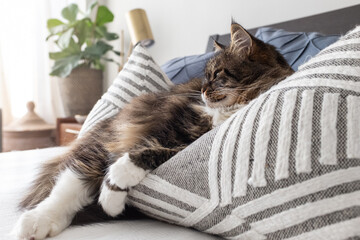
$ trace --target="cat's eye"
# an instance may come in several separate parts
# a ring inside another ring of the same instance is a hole
[[[236,79],[235,75],[232,74],[228,69],[224,69],[225,74],[231,77]]]
[[[213,75],[213,77],[214,79],[218,77],[216,76],[222,71],[219,69],[215,71]]]

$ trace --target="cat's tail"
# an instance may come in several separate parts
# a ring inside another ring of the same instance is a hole
[[[30,187],[22,200],[19,204],[19,209],[30,209],[34,208],[38,204],[46,198],[48,197],[55,184],[56,179],[59,175],[66,167],[67,157],[66,155],[62,155],[44,163],[41,168],[35,179],[32,183]]]

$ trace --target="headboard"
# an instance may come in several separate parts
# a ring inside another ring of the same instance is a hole
[[[360,4],[357,5],[341,9],[324,13],[302,18],[298,19],[275,24],[263,26],[266,27],[271,27],[285,30],[295,32],[319,32],[325,34],[344,34],[356,26],[360,24]],[[207,46],[206,52],[214,51],[214,40],[222,44],[227,45],[230,41],[230,34],[218,35],[218,34],[210,36]],[[258,28],[248,29],[251,34],[255,34]]]

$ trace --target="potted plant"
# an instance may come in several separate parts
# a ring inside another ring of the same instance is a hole
[[[58,83],[66,115],[73,116],[76,114],[87,115],[96,102],[102,95],[102,75],[104,68],[104,61],[114,62],[113,59],[106,57],[107,52],[112,52],[117,55],[121,53],[114,50],[112,46],[106,42],[111,41],[119,38],[117,34],[109,32],[107,30],[106,24],[113,21],[114,16],[108,8],[95,2],[89,8],[86,12],[81,11],[76,4],[71,4],[63,9],[61,14],[65,21],[57,19],[49,19],[46,24],[50,34],[47,38],[53,40],[60,51],[50,52],[49,56],[54,62],[50,75],[55,76]]]

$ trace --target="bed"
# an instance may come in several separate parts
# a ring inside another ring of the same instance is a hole
[[[133,207],[129,207],[125,214],[116,220],[109,221],[104,215],[104,222],[92,224],[84,224],[92,222],[91,215],[84,213],[77,216],[72,226],[58,236],[52,239],[151,239],[223,239],[207,233],[216,233],[218,227],[228,223],[231,225],[234,220],[232,216],[225,218],[224,222],[219,221],[219,224],[204,233],[190,228],[186,228],[156,220],[150,218],[138,211]],[[22,193],[35,174],[37,166],[42,162],[50,158],[58,155],[66,151],[65,147],[43,149],[5,153],[0,153],[0,175],[3,179],[0,183],[0,212],[2,217],[0,219],[0,239],[13,239],[8,234],[21,213],[16,209],[16,205]],[[360,13],[360,5],[356,5],[351,7],[309,17],[272,25],[270,27],[283,29],[294,32],[301,31],[306,32],[310,32],[314,31],[326,34],[344,34],[349,30],[360,24],[359,11]],[[229,35],[214,35],[209,38],[210,39],[205,52],[211,53],[214,40],[227,45],[229,41]],[[103,214],[95,207],[90,207],[86,210],[93,214]],[[143,206],[133,199],[130,203],[134,206]],[[229,232],[223,236],[230,239],[233,233]],[[162,217],[151,213],[147,215],[162,219]],[[243,239],[260,239],[256,236],[251,237]],[[250,32],[254,34],[258,29],[251,29]],[[272,239],[276,239],[276,235],[272,235]],[[199,202],[203,199],[199,197]],[[201,229],[203,226],[197,227]]]

